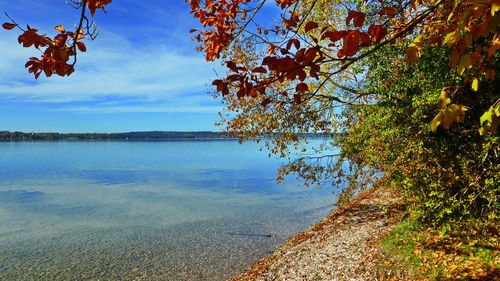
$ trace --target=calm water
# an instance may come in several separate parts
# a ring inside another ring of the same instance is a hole
[[[235,141],[115,142],[34,142],[0,143],[0,280],[222,280],[233,276],[267,254],[286,239],[304,229],[327,214],[335,197],[330,190],[305,188],[292,177],[284,184],[275,184],[275,179],[279,161],[267,157],[267,153],[258,151],[259,146],[254,143],[239,144]],[[263,235],[276,234],[272,239]]]

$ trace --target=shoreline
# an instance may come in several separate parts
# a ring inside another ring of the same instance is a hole
[[[357,196],[345,206],[334,210],[323,219],[302,232],[290,238],[268,256],[255,263],[237,276],[229,280],[233,281],[254,280],[379,280],[382,276],[378,261],[382,259],[382,253],[379,248],[380,240],[396,226],[404,209],[399,196],[386,187],[368,189]]]

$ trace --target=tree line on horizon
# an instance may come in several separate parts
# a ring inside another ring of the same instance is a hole
[[[156,140],[179,139],[232,139],[227,132],[195,131],[187,132],[179,131],[153,131],[135,132],[113,133],[61,133],[39,132],[0,131],[0,141],[11,141],[54,140]],[[328,135],[319,133],[315,134],[307,133],[299,133],[303,137],[309,139],[329,137]],[[267,138],[270,136],[262,136],[259,138]]]

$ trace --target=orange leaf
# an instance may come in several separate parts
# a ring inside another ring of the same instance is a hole
[[[293,44],[297,50],[300,48],[300,41],[297,39],[290,39],[287,44],[287,48],[285,49],[289,50],[290,50],[290,49],[292,45]]]
[[[277,4],[283,9],[289,6],[293,3],[293,0],[276,0]]]
[[[229,75],[226,79],[227,81],[232,82],[237,81],[242,79],[242,76],[238,74],[231,74],[233,75]]]
[[[229,69],[235,72],[238,72],[238,69],[235,63],[231,61],[227,61],[226,64]]]
[[[328,38],[331,40],[329,41],[335,42],[343,38],[347,35],[347,31],[326,31],[322,37],[324,40],[324,38]]]
[[[111,0],[88,0],[87,3],[88,8],[90,11],[92,17],[94,17],[96,10],[99,9],[105,10],[105,5],[109,4],[113,1]]]
[[[214,80],[212,83],[212,85],[217,86],[218,86],[224,83],[222,80],[218,79]]]
[[[237,92],[237,97],[239,98],[243,98],[246,94],[246,89],[242,88],[240,88]]]
[[[354,11],[349,11],[348,15],[346,19],[346,25],[349,25],[352,19],[354,24],[355,27],[359,27],[362,26],[363,23],[365,18],[365,14],[360,12]]]
[[[66,43],[68,38],[67,34],[63,33],[61,33],[56,36],[53,41],[53,44],[59,47],[65,46]]]
[[[301,95],[299,94],[294,94],[293,98],[296,103],[299,104],[301,103],[302,99],[301,100]]]
[[[273,55],[277,52],[276,51],[277,46],[273,45],[269,45],[268,50],[267,48],[267,53],[271,55]]]
[[[309,63],[313,62],[317,55],[317,50],[314,48],[309,48],[305,53],[303,59],[305,62]]]
[[[45,37],[40,35],[36,33],[38,31],[35,29],[31,29],[29,26],[27,31],[26,31],[18,37],[18,42],[24,46],[22,47],[31,47],[33,44],[35,48],[44,47],[48,44]]]
[[[461,54],[457,49],[458,48],[453,48],[452,52],[451,53],[449,64],[450,67],[453,68],[458,65],[458,64],[460,60]]]
[[[367,47],[371,45],[371,41],[372,41],[370,37],[367,33],[363,32],[361,32],[359,36],[359,37],[361,41],[360,47]]]
[[[349,31],[347,35],[344,39],[344,43],[342,51],[343,56],[353,56],[358,52],[359,48],[359,44],[360,34],[359,30],[352,30],[354,31]]]
[[[263,58],[262,65],[267,65],[270,70],[271,70],[276,67],[277,59],[276,57],[268,56]]]
[[[264,107],[272,102],[270,98],[266,98],[261,102],[261,106],[262,106]]]
[[[307,23],[304,28],[305,32],[307,32],[311,30],[319,27],[318,23],[310,21],[310,22]]]
[[[487,79],[492,80],[494,80],[495,76],[495,70],[491,69],[489,69],[486,71],[486,75]]]
[[[382,15],[386,15],[390,17],[394,16],[397,12],[396,8],[392,7],[386,7],[384,8],[379,11],[379,15],[384,16]]]
[[[86,47],[84,43],[80,42],[76,42],[76,45],[78,49],[82,52],[86,52]]]
[[[370,35],[374,40],[374,44],[378,44],[388,33],[386,28],[381,25],[371,25],[368,30],[368,32]]]
[[[3,23],[2,26],[4,29],[9,30],[10,30],[17,26],[17,24],[9,23]]]
[[[255,89],[251,89],[249,93],[250,96],[254,98],[256,98],[258,95],[257,91]]]
[[[297,75],[300,81],[304,81],[307,77],[307,76],[306,72],[302,69],[297,71],[298,73]]]
[[[299,18],[297,13],[293,13],[290,18],[291,19],[285,19],[283,20],[283,24],[285,28],[290,29],[297,26],[299,21]]]
[[[343,49],[341,49],[337,52],[337,56],[340,58],[341,58],[345,57],[345,53],[344,53]]]
[[[267,73],[267,71],[264,67],[260,66],[262,67],[257,67],[252,70],[253,72],[260,73]]]
[[[296,91],[301,93],[309,91],[308,86],[308,85],[304,83],[301,83],[296,86]]]

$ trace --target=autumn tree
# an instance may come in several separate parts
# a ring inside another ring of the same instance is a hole
[[[218,60],[226,67],[227,73],[213,81],[214,95],[226,105],[220,124],[232,135],[246,140],[268,135],[271,139],[267,144],[271,152],[284,157],[300,142],[302,132],[321,132],[333,137],[330,145],[340,148],[340,153],[299,157],[281,169],[278,178],[290,172],[296,173],[311,183],[327,179],[343,188],[341,199],[347,200],[360,188],[382,183],[396,186],[415,200],[416,209],[423,207],[422,216],[438,221],[469,216],[492,216],[498,201],[498,126],[500,111],[498,80],[500,39],[498,35],[500,0],[379,0],[375,1],[279,0],[274,1],[280,11],[272,21],[256,21],[266,2],[262,0],[188,0],[192,15],[200,22],[201,28],[191,30],[201,52],[211,61]],[[25,29],[13,21],[3,24],[6,29],[21,28],[20,44],[43,50],[42,58],[30,58],[25,67],[35,75],[70,75],[73,71],[77,53],[86,49],[80,40],[93,37],[87,14],[92,18],[97,9],[104,9],[112,0],[73,0],[73,5],[82,12],[76,31],[67,31],[61,26],[55,28],[61,33],[54,38],[48,38],[29,26]],[[327,150],[328,145],[316,148],[319,152]]]
[[[191,1],[192,12],[205,28],[196,35],[207,60],[222,59],[228,68],[228,75],[213,82],[218,96],[227,104],[228,113],[221,118],[227,130],[242,138],[253,138],[263,134],[272,136],[271,151],[285,157],[288,148],[299,140],[298,132],[309,131],[341,134],[332,144],[342,147],[341,154],[316,157],[301,157],[282,168],[281,173],[295,172],[313,183],[325,178],[344,187],[344,198],[348,199],[359,186],[370,186],[381,178],[395,185],[410,181],[414,183],[401,185],[410,193],[425,187],[419,198],[434,210],[426,213],[432,219],[465,215],[474,209],[483,215],[494,208],[497,198],[494,192],[498,179],[495,161],[498,151],[497,127],[500,108],[497,81],[499,39],[498,35],[499,1],[362,1],[341,2],[319,1],[276,1],[282,9],[281,20],[270,26],[264,26],[251,20],[262,7],[263,1],[247,1],[237,4],[227,1]],[[390,98],[403,101],[412,96],[419,102],[408,106],[393,104],[391,113],[398,113],[400,123],[393,124],[383,117],[390,116],[384,107]],[[402,142],[377,136],[389,132],[400,138],[414,136],[409,146],[401,147]],[[435,180],[419,181],[409,171],[415,174],[415,167]],[[394,80],[402,81],[403,85],[415,83],[414,88],[395,88]],[[427,56],[424,63],[421,55],[433,49],[443,50],[434,53],[437,57]],[[373,69],[386,62],[385,68],[394,71],[374,73]],[[370,120],[370,111],[386,113],[377,120]],[[409,119],[412,110],[424,110],[418,119]],[[419,71],[419,77],[398,75],[406,71]],[[453,161],[471,156],[466,166]],[[383,81],[393,88],[372,87]],[[400,51],[389,56],[381,57],[389,49]],[[474,156],[465,152],[466,146],[474,148]],[[392,167],[397,159],[406,163],[402,166]],[[422,161],[408,161],[416,153]],[[410,122],[417,122],[418,127],[408,130]],[[465,174],[472,173],[459,181],[452,179]],[[451,141],[442,136],[455,132]],[[356,151],[355,142],[364,144]],[[446,172],[435,174],[441,166]],[[444,203],[450,194],[452,203]],[[425,65],[427,72],[417,70]],[[369,130],[360,136],[358,130]],[[425,98],[416,94],[426,92]],[[452,149],[459,144],[461,149]]]
[[[86,52],[86,45],[81,41],[84,39],[94,40],[97,35],[97,31],[93,22],[87,15],[89,12],[92,19],[98,9],[105,10],[105,6],[113,1],[111,0],[70,0],[67,3],[77,10],[80,10],[80,15],[78,23],[74,31],[66,30],[65,26],[59,25],[54,28],[60,33],[53,38],[48,37],[44,34],[40,34],[38,30],[28,25],[25,28],[19,24],[6,13],[10,21],[3,24],[2,27],[7,30],[18,29],[23,33],[18,37],[18,42],[24,47],[28,48],[32,47],[41,51],[41,57],[30,57],[28,62],[25,65],[29,73],[33,73],[35,78],[38,78],[42,73],[49,77],[55,74],[62,76],[70,76],[74,71],[74,67],[77,61],[77,56],[78,52]]]

